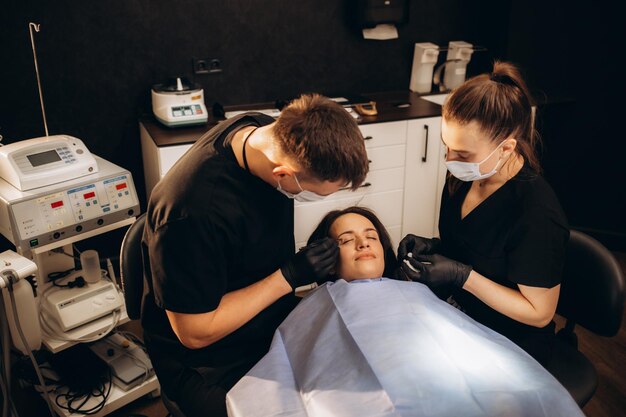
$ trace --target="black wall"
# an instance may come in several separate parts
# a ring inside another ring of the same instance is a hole
[[[540,110],[538,126],[543,138],[543,160],[544,174],[557,192],[571,225],[592,235],[614,250],[626,251],[626,132],[623,127],[625,85],[622,66],[617,62],[624,36],[623,12],[617,9],[617,2],[597,1],[593,6],[551,1],[543,2],[512,0],[507,51],[508,59],[522,63],[532,84],[543,88],[535,91],[538,96],[545,94],[554,103]]]
[[[487,52],[475,52],[468,68],[469,76],[487,70],[493,58],[514,60],[525,70],[534,91],[551,96],[574,96],[576,80],[567,65],[578,62],[565,50],[556,47],[561,40],[568,40],[567,31],[576,32],[569,15],[556,6],[530,5],[520,0],[469,2],[461,0],[411,0],[409,22],[398,26],[400,39],[388,41],[364,40],[354,21],[355,0],[245,1],[186,0],[178,1],[23,1],[9,0],[0,13],[1,57],[0,135],[8,142],[44,135],[27,22],[41,23],[41,32],[35,35],[43,91],[50,134],[70,134],[83,140],[92,152],[128,169],[133,173],[145,209],[144,187],[137,120],[141,114],[150,112],[150,86],[172,75],[185,75],[203,86],[207,105],[217,102],[227,105],[291,98],[303,92],[314,91],[329,95],[354,94],[408,88],[414,43],[429,41],[444,46],[451,40],[462,40],[487,47]],[[567,199],[563,176],[553,175],[575,224],[612,230],[614,224],[594,223],[593,204],[577,207]],[[192,57],[221,59],[223,73],[193,76],[191,68]],[[571,122],[567,109],[546,121],[547,130],[552,129],[559,137],[559,118]],[[578,146],[580,138],[565,138],[567,147]],[[611,196],[591,194],[612,205]],[[558,169],[552,158],[548,164],[554,173]],[[617,230],[626,235],[623,219]],[[590,130],[569,126],[576,133]],[[600,33],[590,37],[600,43]],[[602,118],[601,111],[589,116]],[[564,163],[569,172],[572,163]]]

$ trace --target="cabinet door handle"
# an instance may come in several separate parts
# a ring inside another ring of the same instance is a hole
[[[369,136],[365,136],[364,139],[364,140],[368,141],[366,140],[372,140],[373,138],[374,137],[367,135]]]
[[[369,182],[366,182],[364,183],[357,188],[366,188],[371,186],[373,185]],[[350,187],[343,187],[338,190],[339,191],[349,190],[352,188]]]
[[[424,125],[425,135],[425,141],[424,150],[422,158],[422,162],[426,162],[427,160],[428,141],[429,137],[429,129],[428,125]]]

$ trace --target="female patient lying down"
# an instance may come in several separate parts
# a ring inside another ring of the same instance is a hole
[[[310,240],[328,236],[338,240],[340,255],[332,279],[307,295],[276,331],[270,350],[227,394],[229,416],[460,416],[583,416],[582,412],[568,393],[540,364],[509,340],[475,321],[437,297],[424,284],[390,279],[396,263],[388,234],[374,213],[363,208],[352,207],[329,213],[318,226]]]

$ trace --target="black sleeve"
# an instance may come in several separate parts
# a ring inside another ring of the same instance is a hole
[[[199,224],[189,219],[183,219],[169,222],[155,230],[149,248],[150,263],[156,303],[160,307],[174,312],[194,314],[210,312],[216,309],[227,287],[228,266],[225,245],[215,226],[211,223]]]
[[[569,236],[569,230],[566,220],[558,207],[552,209],[542,204],[537,204],[527,210],[518,223],[512,234],[512,248],[508,254],[509,274],[508,279],[517,284],[536,287],[551,288],[561,283],[566,246]]]

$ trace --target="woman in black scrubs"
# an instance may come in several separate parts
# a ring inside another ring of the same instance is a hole
[[[538,138],[534,129],[531,99],[527,88],[516,67],[510,63],[496,62],[492,72],[471,78],[451,93],[443,107],[442,139],[447,148],[446,163],[449,173],[442,197],[439,227],[441,240],[408,235],[401,241],[398,253],[402,271],[412,280],[425,283],[443,299],[452,293],[454,301],[470,316],[514,341],[543,364],[549,361],[554,334],[554,316],[558,300],[566,244],[569,237],[567,220],[552,189],[540,175],[541,171],[535,149]]]

